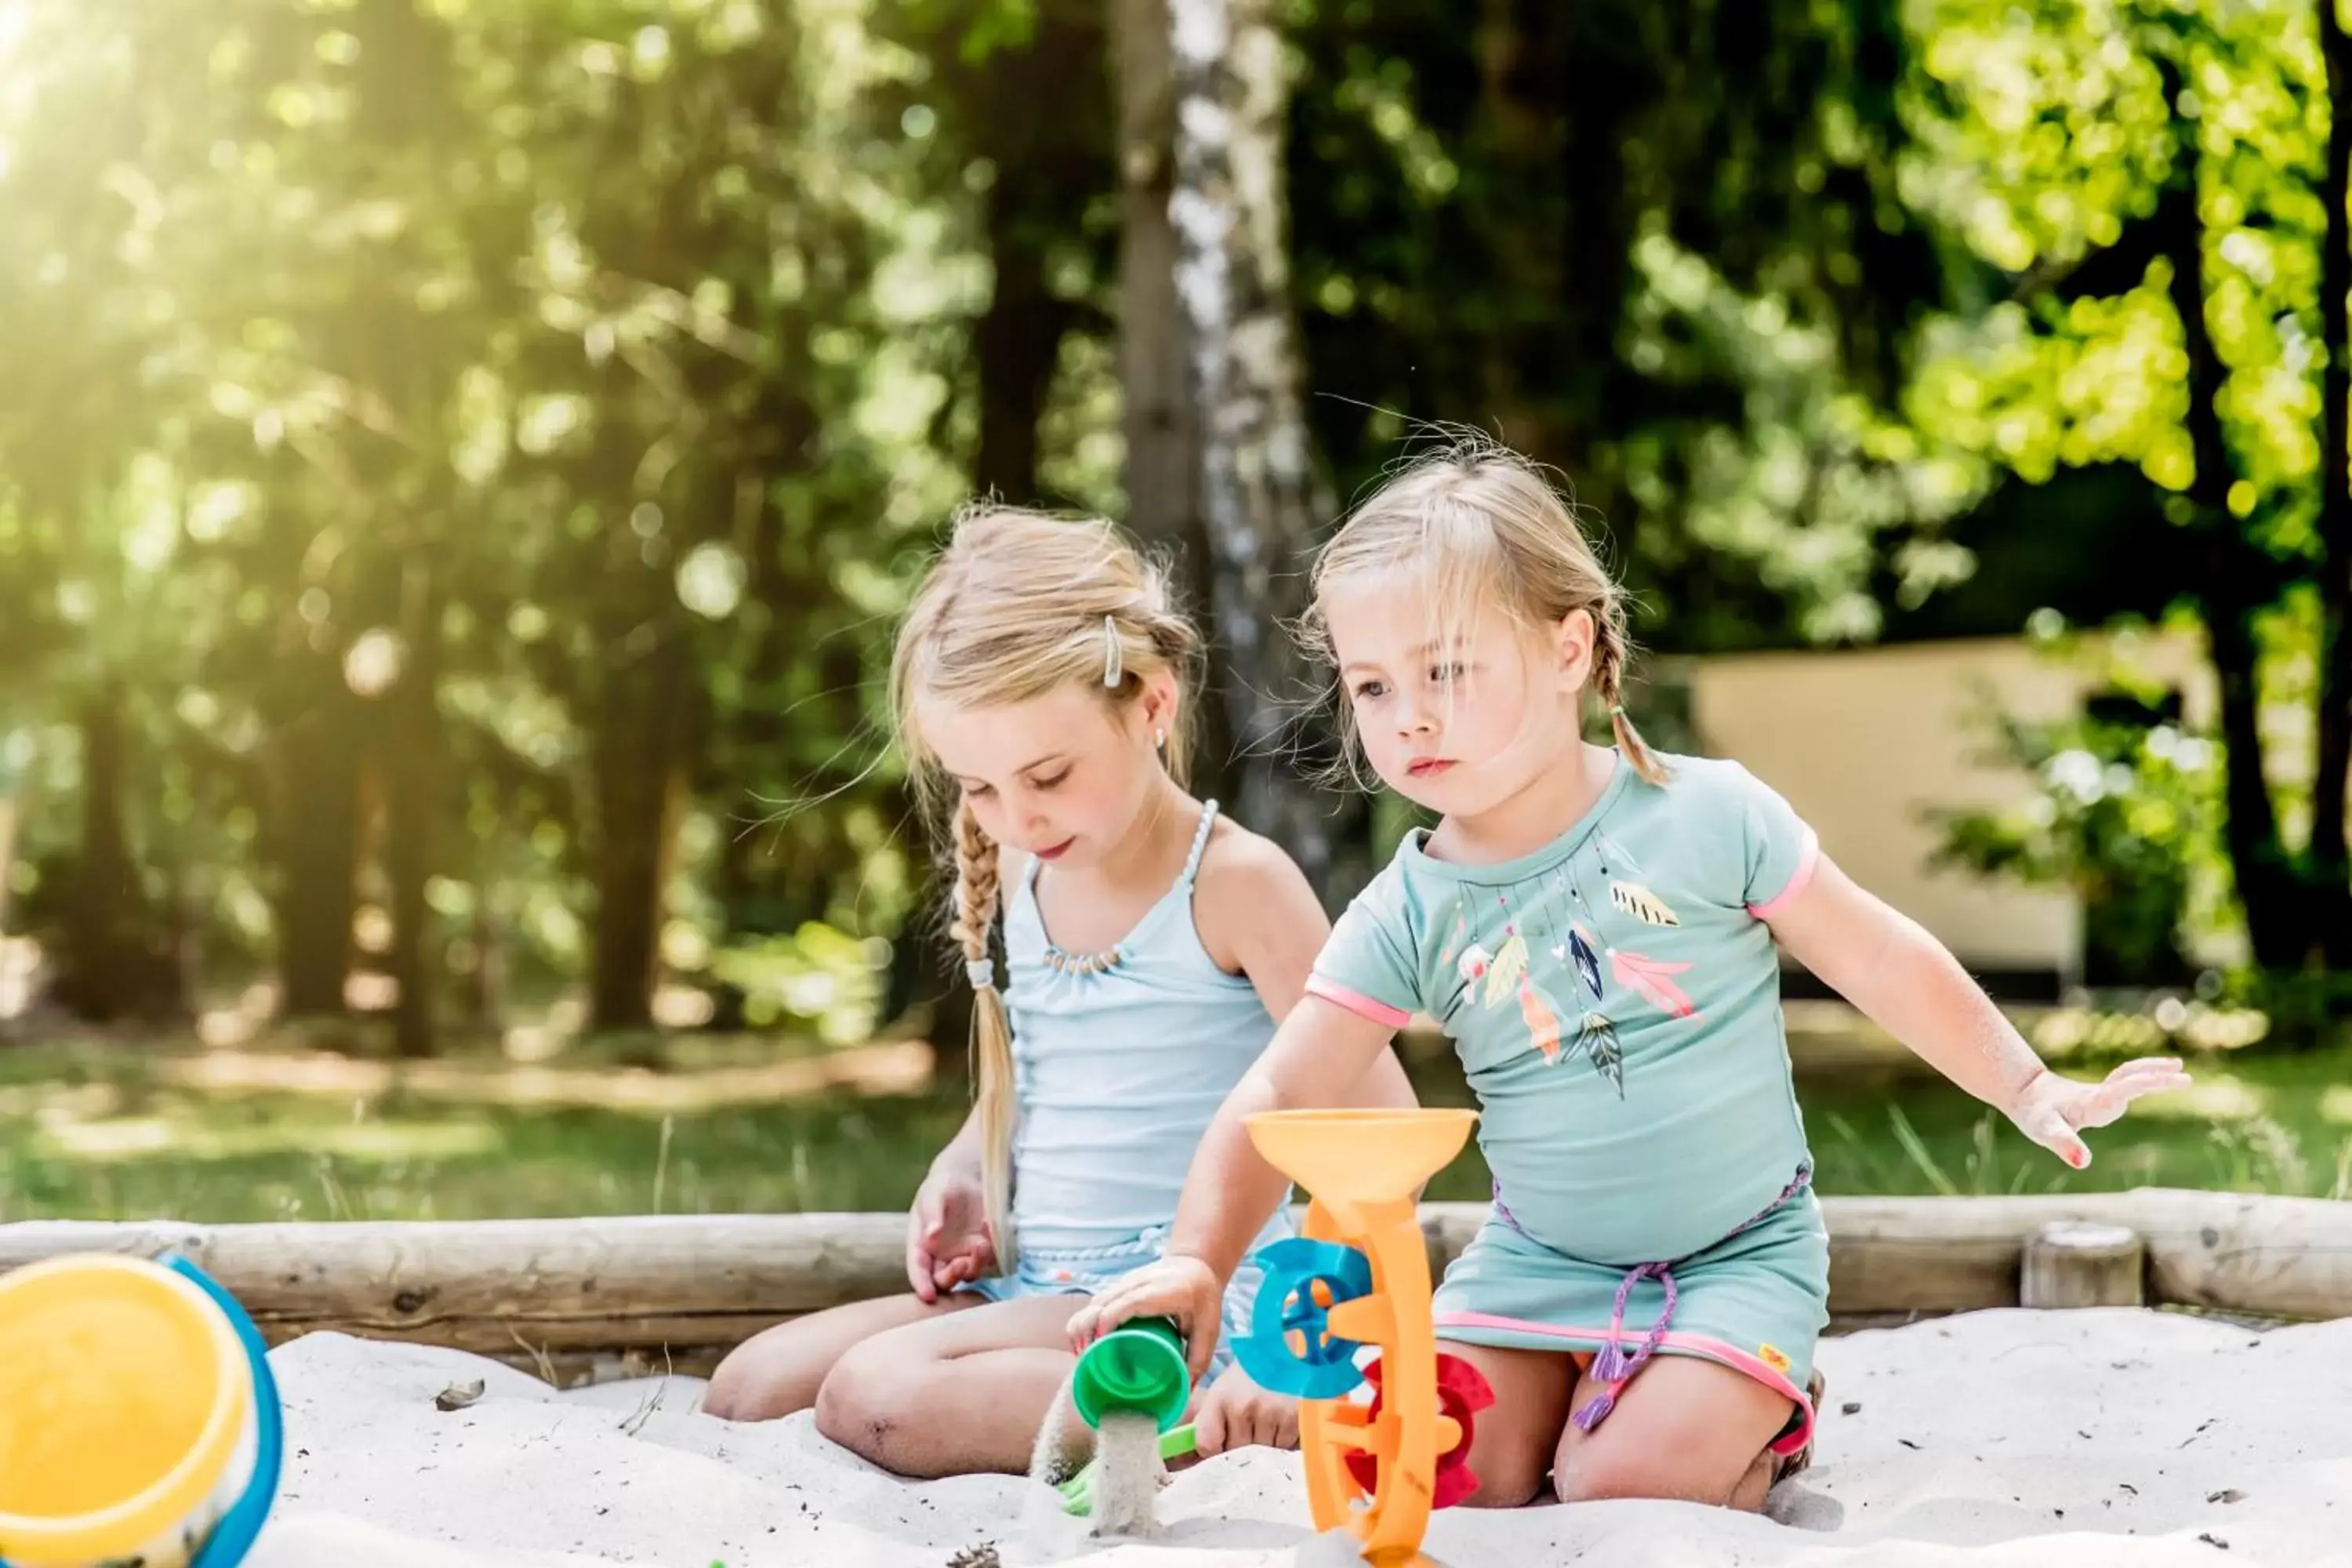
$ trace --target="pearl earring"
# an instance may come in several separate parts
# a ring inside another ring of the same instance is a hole
[[[1155,745],[1156,749],[1164,749],[1166,739],[1165,730],[1156,728],[1154,731]]]

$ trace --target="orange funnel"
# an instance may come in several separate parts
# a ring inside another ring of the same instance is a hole
[[[1308,1193],[1328,1204],[1366,1204],[1405,1199],[1462,1151],[1477,1114],[1468,1110],[1424,1109],[1410,1110],[1297,1110],[1265,1112],[1246,1117],[1244,1125],[1261,1155]]]

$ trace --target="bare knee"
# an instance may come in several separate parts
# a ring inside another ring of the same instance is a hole
[[[1674,1495],[1662,1485],[1665,1480],[1655,1459],[1605,1445],[1581,1446],[1560,1456],[1553,1474],[1554,1485],[1562,1502],[1581,1502],[1632,1499],[1645,1499]]]
[[[1741,1478],[1734,1476],[1717,1478],[1695,1472],[1687,1464],[1677,1464],[1672,1456],[1642,1451],[1630,1445],[1584,1443],[1559,1456],[1553,1481],[1562,1502],[1585,1502],[1621,1500],[1663,1500],[1696,1501],[1720,1505],[1729,1503]]]
[[[702,1400],[703,1414],[731,1422],[754,1422],[780,1418],[809,1408],[815,1397],[822,1371],[805,1370],[755,1340],[730,1353],[714,1372]]]
[[[1542,1456],[1531,1447],[1525,1454],[1510,1453],[1483,1454],[1474,1457],[1472,1470],[1478,1483],[1476,1489],[1461,1506],[1477,1509],[1509,1509],[1522,1507],[1534,1500],[1541,1489],[1544,1479]]]
[[[1460,1506],[1472,1509],[1514,1509],[1525,1506],[1534,1500],[1540,1488],[1540,1470],[1530,1470],[1528,1474],[1492,1479],[1483,1473],[1478,1474],[1479,1486]]]
[[[886,1340],[863,1343],[845,1354],[824,1379],[815,1397],[815,1423],[823,1436],[883,1468],[904,1473],[908,1434],[922,1420],[923,1391],[933,1363],[929,1358],[910,1355],[903,1345],[880,1352]]]

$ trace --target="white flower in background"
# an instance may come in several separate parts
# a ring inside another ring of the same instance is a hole
[[[2064,790],[2084,805],[2095,804],[2105,793],[2104,769],[2098,759],[2086,750],[2076,748],[2063,752],[2050,759],[2043,768],[2044,780],[2053,787]]]

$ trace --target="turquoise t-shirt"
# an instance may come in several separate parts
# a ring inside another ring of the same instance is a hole
[[[1318,960],[1309,990],[1380,1022],[1401,1026],[1414,1009],[1433,1016],[1453,1041],[1482,1107],[1480,1142],[1511,1217],[1533,1238],[1580,1259],[1621,1266],[1683,1258],[1723,1237],[1776,1199],[1809,1155],[1794,1094],[1780,999],[1779,965],[1765,918],[1803,889],[1818,859],[1816,837],[1780,796],[1733,762],[1664,756],[1672,776],[1663,787],[1646,784],[1622,760],[1598,802],[1566,834],[1532,854],[1503,864],[1467,867],[1430,858],[1417,830],[1342,916]]]

